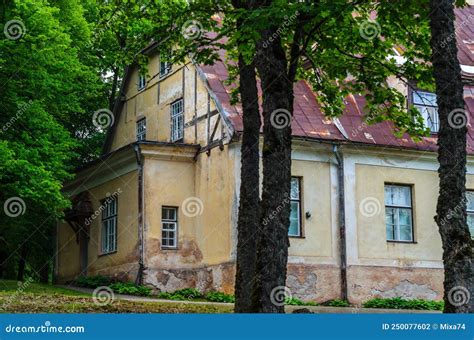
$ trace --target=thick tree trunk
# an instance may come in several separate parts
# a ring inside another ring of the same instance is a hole
[[[253,304],[255,309],[260,312],[280,313],[284,312],[284,301],[289,240],[288,234],[290,207],[291,153],[291,90],[292,83],[287,76],[287,60],[279,38],[271,38],[275,33],[275,29],[269,29],[262,32],[262,41],[257,44],[256,59],[256,65],[261,81],[263,96],[264,136],[262,155],[263,175],[263,183],[260,226],[261,230],[258,240],[257,267],[257,276],[253,296]]]
[[[256,245],[259,217],[259,136],[261,123],[258,102],[258,95],[256,83],[255,64],[246,65],[241,55],[239,61],[240,92],[243,111],[243,129],[241,151],[241,177],[238,228],[237,261],[235,288],[235,313],[248,313],[253,311],[251,300],[256,264]]]
[[[21,283],[24,279],[24,276],[26,264],[27,248],[26,244],[24,243],[21,247],[19,260],[18,264],[17,281],[21,281]]]
[[[473,287],[474,273],[470,235],[466,219],[465,183],[466,161],[466,138],[468,117],[463,99],[463,87],[461,79],[461,72],[458,60],[454,26],[453,0],[431,0],[430,22],[432,35],[431,44],[433,52],[432,60],[434,69],[440,126],[438,135],[439,187],[439,194],[436,220],[441,235],[443,247],[443,259],[445,271],[444,289],[445,313],[465,313],[474,311],[474,304]]]

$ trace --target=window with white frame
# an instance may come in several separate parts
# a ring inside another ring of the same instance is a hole
[[[412,242],[413,240],[412,198],[411,193],[411,186],[405,185],[399,185],[385,184],[385,206],[386,228],[386,236],[388,241]]]
[[[177,215],[177,207],[162,207],[162,248],[177,248],[177,230],[178,226]]]
[[[136,137],[137,141],[142,141],[146,140],[146,118],[144,118],[137,121],[136,126]]]
[[[160,56],[160,74],[159,72],[160,78],[161,78],[165,76],[171,72],[172,68],[172,63],[168,60],[170,60],[171,53],[170,51],[167,55],[166,53],[161,55]]]
[[[117,197],[111,196],[102,201],[102,217],[101,240],[101,253],[106,254],[114,252],[117,250]]]
[[[184,134],[184,120],[183,103],[183,99],[180,99],[171,104],[171,141],[173,142],[182,141]]]
[[[291,180],[290,203],[291,204],[290,217],[290,223],[288,235],[295,237],[301,237],[301,201],[300,184],[301,182],[299,177],[292,177]]]
[[[466,191],[467,207],[467,221],[471,235],[471,239],[472,237],[474,240],[474,191]]]
[[[146,84],[146,76],[143,74],[139,74],[138,89],[139,91],[145,88]]]
[[[412,100],[414,105],[420,112],[423,118],[426,127],[430,129],[432,133],[438,132],[439,128],[439,122],[437,101],[436,94],[429,92],[416,90],[412,91],[413,96]]]

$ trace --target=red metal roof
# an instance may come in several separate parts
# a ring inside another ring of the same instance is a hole
[[[338,118],[340,124],[336,125],[336,121],[326,118],[322,112],[316,97],[309,84],[304,81],[298,81],[294,86],[294,115],[292,123],[292,136],[332,141],[342,141],[372,145],[414,149],[418,150],[433,151],[437,149],[436,143],[437,139],[435,135],[428,137],[423,137],[421,141],[415,143],[409,136],[398,138],[394,136],[392,123],[386,122],[369,125],[363,121],[365,102],[365,97],[358,95],[351,95],[346,98],[346,108],[343,115]],[[201,68],[206,76],[209,86],[216,96],[236,131],[242,131],[242,110],[240,105],[231,105],[230,100],[230,87],[224,83],[228,76],[228,72],[224,63],[219,61],[211,66],[204,64]],[[474,66],[474,6],[462,9],[456,9],[456,30],[459,49],[459,60],[462,65]],[[465,86],[465,93],[466,108],[469,113],[470,122],[474,122],[474,86]],[[469,123],[467,152],[474,155],[474,132]],[[220,55],[224,61],[224,52]]]

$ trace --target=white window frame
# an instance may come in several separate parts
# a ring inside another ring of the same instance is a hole
[[[409,189],[410,197],[410,206],[402,205],[389,205],[385,204],[385,218],[386,236],[388,227],[386,219],[387,219],[387,209],[396,209],[398,217],[398,224],[393,224],[392,231],[392,239],[386,237],[388,242],[396,242],[413,243],[415,242],[414,237],[414,220],[413,203],[412,186],[403,184],[395,184],[385,183],[384,188],[384,196],[385,194],[385,187],[403,187]],[[402,240],[400,236],[400,232],[399,215],[401,210],[409,210],[411,218],[410,217],[411,236],[411,240]]]
[[[184,102],[182,98],[170,104],[171,131],[170,135],[171,142],[178,142],[183,140],[184,136]]]
[[[162,78],[166,76],[171,73],[172,69],[172,63],[168,61],[166,61],[166,54],[164,55],[160,55],[159,72],[159,78]],[[171,51],[168,56],[168,58],[171,54]]]
[[[419,110],[423,118],[425,126],[430,129],[431,133],[437,133],[439,130],[439,124],[440,126],[438,111],[438,106],[431,103],[427,101],[423,100],[423,95],[434,95],[436,99],[436,94],[428,91],[412,90],[411,100],[415,108]],[[434,115],[430,113],[430,110],[434,111]],[[415,100],[415,98],[419,98],[422,100]]]
[[[469,202],[467,196],[466,198],[467,202],[466,206],[467,205],[466,209],[468,217],[469,216],[474,216],[474,210],[470,210],[469,207]],[[474,225],[472,226],[471,227],[468,223],[468,226],[471,236],[472,239],[474,239]],[[472,190],[466,190],[466,194],[470,193],[474,195],[474,191]]]
[[[161,244],[161,248],[166,249],[176,249],[178,244],[177,245],[178,235],[178,208],[170,206],[162,206],[162,217]],[[164,209],[174,211],[174,219],[166,218],[164,216]]]
[[[146,76],[147,75],[139,73],[141,74],[139,74],[138,85],[138,91],[139,91],[143,90],[146,86]]]
[[[112,196],[102,200],[102,208],[101,231],[101,254],[108,254],[113,253],[117,251],[117,239],[118,205],[118,198],[113,196]]]
[[[302,228],[301,207],[301,177],[292,176],[290,181],[292,181],[296,180],[298,185],[298,197],[292,197],[291,194],[291,188],[290,191],[290,211],[291,209],[291,203],[297,203],[298,215],[297,213],[298,219],[298,230],[297,234],[290,234],[290,230],[288,230],[288,236],[291,237],[302,237]]]
[[[139,141],[145,141],[146,139],[146,118],[142,118],[136,122],[136,140]]]

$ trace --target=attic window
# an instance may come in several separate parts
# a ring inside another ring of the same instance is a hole
[[[144,74],[140,74],[139,77],[138,85],[138,89],[139,91],[145,88],[146,84],[146,76]]]
[[[431,133],[437,133],[439,129],[439,122],[437,101],[436,94],[430,92],[424,91],[412,91],[412,100],[413,104],[420,112],[423,118],[426,127],[430,129]]]
[[[137,141],[142,141],[146,140],[146,118],[144,118],[137,121],[136,126],[136,137]]]
[[[172,63],[168,61],[170,58],[171,52],[167,53],[169,54],[164,54],[160,56],[160,78],[164,77],[165,76],[171,72],[172,67]]]

